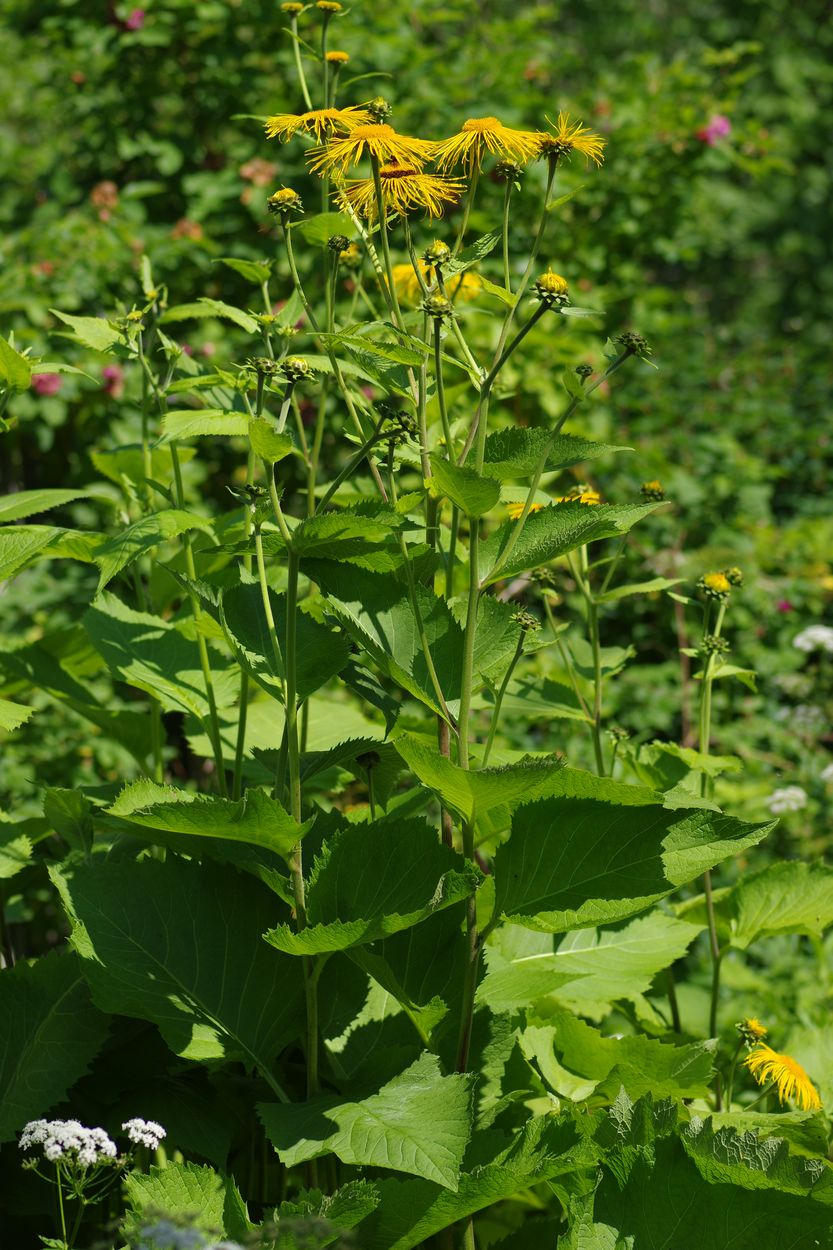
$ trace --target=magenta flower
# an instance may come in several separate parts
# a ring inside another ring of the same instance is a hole
[[[104,383],[104,391],[113,398],[117,399],[121,397],[124,391],[124,370],[118,364],[106,365],[102,370],[102,376]]]
[[[781,599],[776,603],[776,611],[783,614],[789,613],[795,609],[789,600]]]
[[[32,389],[41,396],[51,396],[57,394],[60,390],[62,386],[62,379],[59,374],[47,372],[48,373],[35,374],[32,378]]]
[[[719,140],[727,137],[731,131],[731,122],[725,115],[716,114],[711,116],[707,125],[696,132],[696,138],[710,146],[715,146]]]
[[[142,29],[145,19],[145,10],[138,8],[134,8],[125,21],[124,24],[126,30],[135,31]]]

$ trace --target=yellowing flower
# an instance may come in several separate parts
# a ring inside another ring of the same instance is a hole
[[[440,169],[444,170],[462,163],[468,176],[481,169],[484,157],[489,153],[502,160],[524,164],[540,153],[540,139],[537,133],[513,129],[505,126],[496,117],[469,118],[463,125],[459,133],[436,145],[437,162]]]
[[[370,121],[370,114],[361,107],[349,106],[341,109],[329,108],[312,110],[301,114],[279,114],[269,117],[265,124],[267,137],[276,138],[283,142],[289,141],[298,131],[314,135],[319,142],[327,135],[344,132]]]
[[[403,216],[413,211],[425,211],[431,218],[441,216],[446,206],[459,200],[465,186],[462,180],[422,172],[418,169],[390,161],[379,170],[383,204],[386,210],[391,209]],[[372,220],[377,216],[378,207],[373,179],[348,180],[341,189],[340,199],[343,206],[351,206],[357,214]]]
[[[790,1056],[778,1053],[762,1042],[749,1055],[744,1061],[744,1065],[748,1068],[759,1085],[775,1083],[779,1099],[782,1103],[793,1100],[801,1110],[815,1110],[821,1108],[821,1101],[817,1091],[803,1067]]]
[[[602,164],[605,140],[578,122],[571,122],[570,115],[559,112],[557,122],[553,123],[549,117],[548,122],[554,132],[538,132],[538,155],[557,158],[561,156],[568,156],[575,150],[598,165]]]
[[[422,290],[412,264],[394,264],[392,271],[394,283],[398,297],[404,302],[416,303],[422,298]],[[468,271],[446,279],[445,288],[449,296],[455,299],[469,302],[476,298],[482,288],[482,279],[475,273]],[[420,260],[418,264],[425,283],[429,286],[433,283],[433,271],[431,266]]]
[[[523,513],[525,504],[522,500],[521,502],[511,502],[506,505],[508,516],[510,520],[515,521],[519,519]],[[541,510],[544,506],[541,502],[533,502],[530,507],[528,515],[534,512]]]
[[[369,123],[351,126],[347,135],[332,138],[326,146],[313,149],[308,158],[312,171],[323,174],[342,173],[366,157],[374,157],[381,162],[398,164],[420,170],[433,155],[436,145],[426,140],[400,135],[388,123]]]

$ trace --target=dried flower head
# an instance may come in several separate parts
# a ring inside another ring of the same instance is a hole
[[[588,363],[581,363],[575,367],[575,372],[580,379],[584,381],[592,375],[593,371],[593,367]]]
[[[815,1110],[821,1108],[821,1100],[815,1087],[803,1067],[790,1056],[776,1052],[764,1043],[759,1043],[743,1062],[759,1085],[775,1084],[780,1102],[794,1101],[801,1110]]]
[[[556,123],[547,117],[547,122],[552,128],[552,132],[538,132],[538,155],[554,160],[571,155],[575,150],[598,165],[602,164],[605,141],[579,122],[572,122],[568,113],[559,112]]]
[[[443,170],[462,165],[468,176],[481,169],[485,157],[490,154],[502,160],[524,165],[538,153],[538,136],[533,132],[518,130],[506,126],[496,117],[489,116],[480,118],[471,118],[465,121],[457,134],[439,143],[436,148],[438,167]]]

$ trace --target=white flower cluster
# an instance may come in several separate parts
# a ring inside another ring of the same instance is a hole
[[[777,815],[800,810],[806,806],[808,799],[808,795],[801,787],[793,785],[778,789],[772,793],[767,802],[770,811]]]
[[[799,633],[793,640],[793,647],[807,653],[820,650],[833,654],[833,627],[819,624],[810,626]]]
[[[122,1129],[132,1143],[143,1145],[154,1151],[166,1136],[166,1130],[155,1121],[146,1121],[140,1118],[133,1118],[121,1124]]]
[[[197,1229],[179,1226],[167,1219],[161,1219],[150,1225],[143,1226],[140,1231],[141,1240],[135,1250],[244,1250],[237,1242],[224,1241],[207,1243],[206,1234]]]
[[[116,1145],[102,1128],[86,1128],[78,1120],[36,1120],[26,1124],[20,1138],[19,1145],[22,1150],[29,1150],[36,1146],[42,1146],[44,1158],[52,1162],[64,1160],[88,1167],[108,1159],[115,1159],[118,1153]]]

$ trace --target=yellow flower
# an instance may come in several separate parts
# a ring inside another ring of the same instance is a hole
[[[339,261],[347,267],[352,269],[360,266],[362,259],[362,252],[359,246],[355,243],[350,243],[346,249],[339,254]]]
[[[605,140],[578,122],[572,123],[569,115],[559,111],[557,122],[547,121],[555,133],[538,132],[538,155],[552,157],[568,156],[574,151],[580,152],[589,160],[593,161],[598,165],[602,164]]]
[[[778,1053],[762,1042],[749,1055],[744,1061],[744,1065],[748,1068],[759,1085],[775,1083],[779,1099],[783,1103],[789,1100],[795,1102],[801,1110],[815,1110],[821,1108],[821,1101],[817,1091],[803,1067],[790,1056]]]
[[[342,173],[365,157],[374,157],[381,162],[398,164],[420,170],[434,153],[435,145],[426,140],[400,135],[387,123],[370,123],[351,126],[347,135],[332,138],[326,146],[313,149],[308,156],[311,170],[320,174]]]
[[[506,505],[508,516],[510,520],[515,521],[519,519],[523,512],[525,504],[522,500],[521,502],[511,502]],[[530,505],[529,514],[540,510],[545,506],[539,502],[535,502]]]
[[[412,265],[407,263],[393,266],[392,273],[397,295],[403,302],[416,303],[422,298],[422,291],[417,277]],[[445,288],[450,297],[468,302],[476,298],[482,288],[482,279],[475,273],[468,271],[462,274],[453,276],[446,280]],[[425,283],[429,286],[433,283],[433,271],[431,266],[420,260],[418,264]]]
[[[423,210],[432,218],[443,215],[445,207],[458,201],[465,187],[463,180],[425,173],[416,168],[390,161],[379,169],[383,206],[403,216],[413,211]],[[343,206],[350,206],[358,215],[373,220],[377,215],[377,204],[373,178],[347,181],[341,189],[340,200]]]
[[[703,576],[698,583],[699,588],[705,593],[707,597],[718,599],[724,599],[731,591],[731,585],[726,575],[722,572],[711,572]]]
[[[436,145],[438,167],[444,170],[462,163],[469,176],[481,169],[484,157],[491,154],[503,160],[524,164],[540,152],[540,140],[537,133],[513,129],[505,126],[495,117],[469,118],[463,125],[459,133]]]
[[[342,4],[335,0],[316,0],[316,7],[323,12],[327,14],[334,14],[342,11]]]
[[[767,1036],[768,1032],[767,1028],[756,1018],[744,1018],[736,1027],[741,1036],[744,1041],[751,1045],[759,1043]]]
[[[338,132],[345,132],[370,121],[370,114],[361,107],[349,106],[342,109],[318,109],[299,114],[279,114],[269,117],[265,124],[266,133],[269,138],[276,138],[284,142],[292,138],[298,131],[314,135],[319,143],[323,137]]]
[[[569,491],[564,495],[554,499],[554,503],[577,503],[590,506],[595,505],[600,505],[602,501],[600,493],[589,486],[576,486]]]
[[[548,307],[557,307],[569,303],[568,293],[569,289],[566,279],[549,268],[546,273],[540,275],[534,285],[535,292],[543,304]]]
[[[339,65],[349,62],[350,58],[348,52],[341,50],[331,50],[326,53],[326,59],[328,63]]]
[[[291,2],[282,3],[280,7],[283,12],[291,16],[299,14],[304,9],[304,4],[292,1],[294,2]]]

